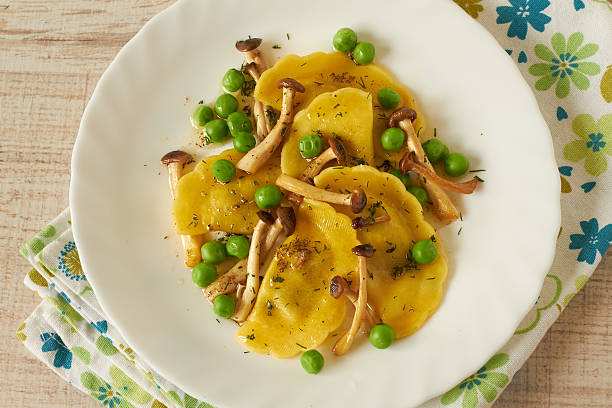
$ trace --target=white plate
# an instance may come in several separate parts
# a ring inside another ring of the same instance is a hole
[[[220,407],[412,407],[449,389],[480,366],[506,342],[535,301],[553,258],[555,238],[560,226],[559,183],[550,135],[531,91],[508,56],[483,28],[449,0],[371,2],[367,0],[347,2],[270,0],[263,2],[182,0],[155,18],[124,48],[102,78],[86,110],[74,150],[70,196],[74,230],[83,266],[101,304],[133,348],[163,375],[190,394]],[[234,42],[251,34],[266,39],[266,54],[276,57],[292,52],[301,54],[330,49],[331,36],[342,26],[352,26],[361,38],[377,45],[377,60],[413,90],[426,115],[426,121],[453,150],[467,153],[473,167],[487,170],[478,174],[486,180],[474,195],[458,199],[464,219],[439,231],[450,261],[447,291],[440,308],[420,331],[381,352],[363,342],[342,359],[327,355],[325,368],[318,376],[306,375],[297,359],[281,360],[244,352],[235,338],[236,324],[216,321],[210,305],[190,281],[190,272],[182,265],[170,219],[170,202],[165,170],[158,162],[163,154],[186,143],[190,135],[188,115],[200,98],[211,102],[220,92],[220,79],[227,68],[241,66],[241,55],[234,50]],[[269,48],[278,42],[280,51]]]

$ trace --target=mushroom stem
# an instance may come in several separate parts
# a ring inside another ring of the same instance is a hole
[[[433,167],[430,162],[426,159],[426,155],[415,131],[412,122],[416,117],[416,112],[409,108],[402,108],[395,111],[391,116],[389,120],[389,127],[397,126],[404,131],[406,138],[406,145],[409,151],[415,155],[416,161],[425,166],[435,173]],[[441,220],[450,222],[459,218],[459,212],[442,188],[434,182],[428,182],[427,178],[420,175],[419,182],[426,191],[433,204],[433,213]]]
[[[172,151],[163,156],[161,160],[162,164],[167,166],[169,177],[169,184],[173,201],[176,196],[176,189],[178,182],[183,175],[184,165],[192,161],[192,156],[182,151]],[[183,251],[183,257],[186,266],[191,268],[197,265],[201,260],[201,253],[200,248],[202,244],[202,235],[180,235],[181,244]]]
[[[265,139],[251,150],[237,163],[236,167],[249,173],[255,173],[270,158],[282,141],[284,136],[289,130],[293,119],[294,111],[294,99],[296,92],[304,92],[304,87],[296,81],[288,78],[279,81],[279,86],[283,88],[283,98],[280,118],[274,127]]]
[[[343,295],[357,308],[358,306],[358,294],[350,288],[345,279],[339,276],[335,276],[330,283],[330,294],[336,299]],[[367,333],[380,321],[378,314],[370,304],[366,301],[366,307],[365,314],[363,318],[363,322],[362,332]]]
[[[364,208],[367,203],[367,199],[363,190],[359,187],[354,190],[352,194],[342,194],[329,191],[311,185],[305,182],[289,176],[282,174],[276,180],[276,185],[286,190],[314,200],[323,201],[327,203],[343,205],[349,206],[355,214],[359,213]]]
[[[476,178],[466,182],[453,182],[445,179],[439,176],[431,169],[425,165],[414,161],[414,153],[406,153],[400,162],[400,168],[402,172],[412,171],[427,179],[427,180],[436,184],[440,187],[447,190],[463,194],[471,194],[475,189],[478,183],[478,179]]]
[[[238,286],[245,283],[247,278],[247,257],[238,261],[232,268],[222,275],[220,276],[203,290],[204,293],[210,302],[214,302],[214,299],[218,296],[236,291]]]
[[[266,109],[264,105],[260,100],[254,99],[253,108],[253,112],[256,122],[256,132],[258,136],[259,140],[261,140],[266,137],[272,128],[268,115],[266,113]],[[257,83],[260,77],[260,73],[257,67],[254,63],[250,63],[244,68],[253,78]]]
[[[259,266],[260,268],[260,255],[262,244],[262,240],[270,222],[261,216],[255,228],[251,239],[251,243],[247,263],[247,274],[245,290],[239,300],[237,309],[231,318],[237,322],[244,322],[252,309],[254,303],[259,289],[260,283]]]
[[[355,312],[351,326],[349,330],[345,334],[341,336],[332,348],[332,352],[338,355],[343,355],[349,350],[354,341],[356,335],[359,330],[366,308],[367,300],[367,284],[366,280],[367,272],[367,264],[366,257],[362,256],[359,256],[358,266],[359,274],[359,290],[357,299],[357,303],[355,307]]]
[[[367,203],[367,199],[363,190],[359,187],[350,194],[342,194],[329,191],[313,186],[308,183],[286,175],[282,174],[276,179],[276,185],[284,189],[310,199],[341,205],[350,206],[354,214],[358,213],[364,208]]]
[[[305,179],[309,178],[313,178],[320,173],[320,172],[327,163],[337,158],[332,148],[330,147],[323,152],[313,160],[309,164],[304,171],[301,178]]]

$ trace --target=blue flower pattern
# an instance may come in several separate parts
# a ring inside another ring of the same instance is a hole
[[[576,260],[579,262],[585,262],[588,264],[594,264],[596,257],[598,251],[602,258],[610,246],[610,242],[612,241],[612,224],[608,224],[600,230],[599,228],[599,224],[596,218],[593,218],[588,221],[581,221],[580,224],[583,234],[574,234],[570,235],[571,242],[568,249],[575,250],[581,249]]]
[[[53,362],[53,365],[58,368],[63,367],[70,370],[72,361],[72,353],[66,346],[58,334],[54,332],[47,332],[40,335],[40,339],[42,343],[41,350],[44,352],[51,352],[56,351]]]
[[[553,58],[552,61],[553,65],[549,69],[553,71],[552,76],[556,77],[560,75],[561,78],[564,78],[566,74],[571,76],[574,69],[578,68],[578,63],[576,63],[577,57],[573,56],[569,53],[566,53],[559,55],[559,58]]]
[[[590,140],[586,144],[588,148],[592,148],[593,152],[597,152],[601,149],[599,148],[603,148],[606,146],[606,142],[602,140],[604,136],[602,133],[593,133],[589,135]]]
[[[103,406],[106,406],[110,408],[115,408],[115,406],[119,406],[121,404],[121,400],[119,399],[120,393],[113,391],[112,387],[106,382],[105,385],[99,387],[98,392],[100,393],[97,398],[101,402]]]
[[[545,26],[551,21],[550,17],[542,12],[550,5],[550,0],[509,0],[510,6],[501,6],[496,9],[498,16],[496,20],[497,24],[503,24],[510,23],[507,34],[509,38],[517,37],[522,40],[525,39],[530,25],[537,31],[542,32],[545,30]]]

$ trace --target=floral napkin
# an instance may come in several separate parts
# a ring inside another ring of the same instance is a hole
[[[562,184],[562,227],[558,237],[556,257],[536,303],[508,343],[485,363],[482,368],[445,393],[425,403],[422,408],[445,407],[490,407],[533,351],[543,336],[577,292],[582,288],[609,247],[612,240],[611,171],[608,167],[608,156],[612,156],[612,4],[605,0],[555,0],[554,5],[548,0],[452,0],[492,33],[518,66],[527,82],[532,85],[543,114],[551,130]],[[212,406],[188,395],[159,375],[136,354],[106,318],[82,269],[70,225],[70,212],[66,210],[21,248],[21,253],[31,262],[33,269],[26,274],[25,284],[41,296],[43,301],[18,329],[17,336],[29,350],[69,383],[109,408],[156,407],[206,408]]]

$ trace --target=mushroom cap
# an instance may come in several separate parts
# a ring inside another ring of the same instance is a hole
[[[291,207],[279,207],[276,212],[278,219],[279,219],[284,231],[287,236],[292,235],[295,230],[296,224],[296,218],[294,209]]]
[[[417,112],[413,109],[408,107],[404,107],[397,110],[393,112],[389,118],[388,123],[388,127],[397,127],[398,123],[403,120],[408,119],[412,122],[417,118]]]
[[[168,153],[164,155],[161,159],[161,163],[165,165],[172,163],[176,163],[185,164],[193,160],[191,155],[183,151],[179,150],[175,150]]]
[[[375,251],[373,247],[369,244],[361,244],[363,245],[359,245],[352,248],[352,253],[358,256],[369,258],[373,256]]]
[[[347,154],[343,144],[337,139],[335,138],[329,138],[328,142],[329,142],[330,147],[335,155],[337,160],[338,164],[342,166],[346,165],[347,161]]]
[[[251,51],[257,48],[261,45],[263,39],[259,38],[249,38],[249,39],[237,41],[235,45],[236,49],[241,52],[246,52]]]
[[[367,197],[364,191],[361,187],[357,187],[353,192],[351,196],[350,203],[351,209],[355,214],[361,212],[367,203]]]
[[[289,88],[294,90],[297,92],[303,93],[306,91],[305,90],[304,86],[297,81],[291,78],[282,78],[278,83],[278,88]]]
[[[362,228],[367,225],[367,224],[366,220],[362,217],[357,217],[352,220],[351,225],[353,229],[358,229]]]
[[[258,211],[257,214],[260,220],[269,225],[273,224],[275,220],[274,221],[274,217],[268,212],[264,211]]]
[[[329,287],[330,295],[336,299],[340,298],[343,295],[344,291],[344,283],[343,278],[339,276],[336,276],[331,279]]]

